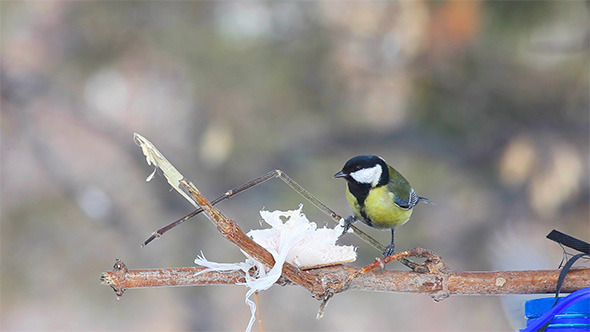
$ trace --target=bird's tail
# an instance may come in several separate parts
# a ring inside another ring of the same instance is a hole
[[[436,205],[436,203],[424,197],[419,197],[418,199],[419,203],[420,201],[430,204]]]

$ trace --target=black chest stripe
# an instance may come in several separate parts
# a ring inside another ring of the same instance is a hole
[[[348,187],[350,192],[356,199],[360,207],[360,214],[363,219],[362,221],[368,225],[373,227],[373,222],[367,215],[364,209],[364,203],[366,199],[371,188],[369,184],[348,183]]]
[[[370,189],[370,184],[361,184],[350,182],[349,181],[348,187],[350,192],[356,199],[359,204],[359,205],[363,206],[364,202],[366,199],[371,188]]]

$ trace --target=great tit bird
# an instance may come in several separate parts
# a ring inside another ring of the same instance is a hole
[[[335,174],[333,178],[344,178],[347,182],[346,197],[354,215],[345,219],[345,232],[353,222],[359,219],[368,226],[383,230],[390,229],[392,238],[384,253],[385,257],[394,254],[394,235],[396,227],[403,225],[409,220],[413,209],[420,201],[431,203],[428,199],[418,196],[405,178],[397,171],[386,163],[381,157],[373,155],[361,155],[348,160],[340,172]]]

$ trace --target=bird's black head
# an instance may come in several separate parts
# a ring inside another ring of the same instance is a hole
[[[362,185],[368,185],[374,187],[386,184],[389,180],[389,170],[385,161],[380,157],[373,155],[361,155],[352,158],[346,162],[342,170],[334,175],[335,178],[343,178],[350,182]]]

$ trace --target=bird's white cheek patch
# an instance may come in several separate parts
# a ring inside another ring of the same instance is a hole
[[[378,183],[382,173],[382,169],[380,165],[376,165],[376,166],[369,168],[362,169],[351,173],[350,176],[355,180],[360,183],[371,184],[374,186]]]

